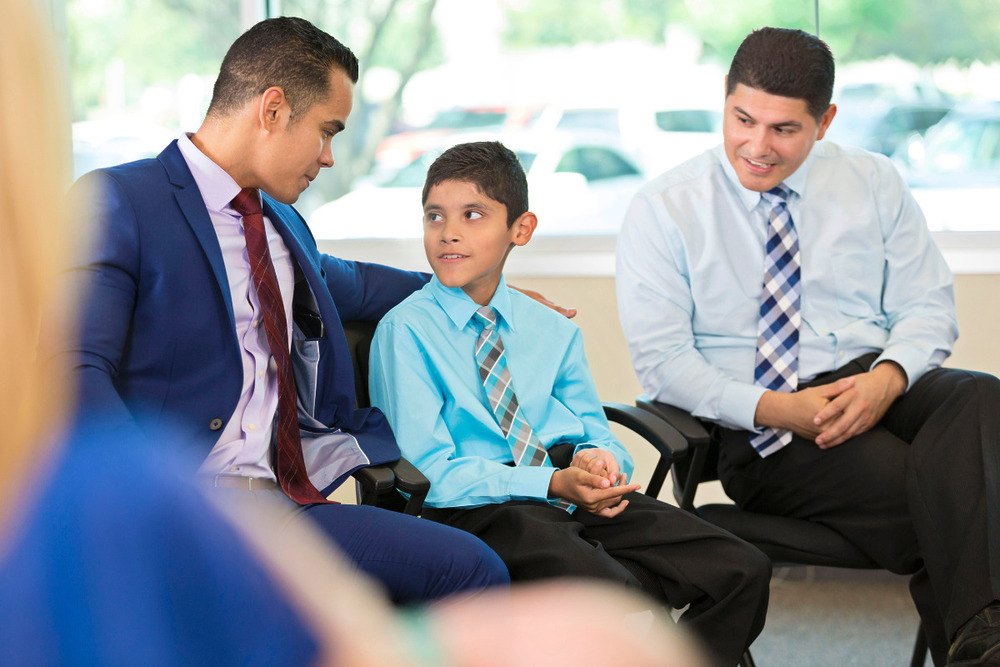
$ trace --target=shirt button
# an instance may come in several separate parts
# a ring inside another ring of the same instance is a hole
[[[846,355],[845,354],[843,351],[840,351],[838,354],[839,357],[842,358]]]
[[[256,429],[256,427],[255,425],[251,423],[252,424],[248,424],[247,428],[252,431]]]
[[[269,361],[269,369],[273,371],[277,371],[277,367],[276,360],[272,356]]]
[[[210,421],[209,426],[210,430],[217,431],[221,429],[223,425],[223,420],[220,418],[214,418]]]

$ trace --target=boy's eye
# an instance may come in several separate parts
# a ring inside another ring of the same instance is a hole
[[[466,214],[466,218],[472,220],[479,219],[483,217],[481,213],[477,211],[468,211]]]
[[[424,215],[427,222],[439,222],[442,218],[440,214],[435,212],[430,212]]]

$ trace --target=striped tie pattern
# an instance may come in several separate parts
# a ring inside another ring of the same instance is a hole
[[[800,301],[801,291],[800,256],[797,232],[786,205],[790,191],[785,185],[781,184],[761,195],[771,206],[768,222],[764,274],[758,331],[755,373],[755,384],[774,391],[791,392],[797,390],[798,378],[799,331],[801,323]],[[750,437],[751,444],[762,458],[779,450],[791,442],[792,434],[791,430],[766,428]]]
[[[308,477],[305,466],[298,424],[295,382],[290,359],[287,321],[276,275],[268,246],[258,190],[244,187],[230,205],[242,216],[251,271],[251,276],[261,309],[261,317],[278,376],[278,401],[274,458],[274,468],[279,484],[288,497],[301,505],[330,502],[317,490]]]
[[[474,320],[483,327],[476,343],[475,354],[480,376],[490,407],[511,449],[515,465],[551,466],[548,455],[532,428],[523,417],[513,387],[505,356],[503,342],[497,330],[497,314],[494,308],[484,305],[475,312]],[[573,505],[560,499],[549,502],[571,512],[575,509]]]

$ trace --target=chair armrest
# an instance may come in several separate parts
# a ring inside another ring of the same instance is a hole
[[[358,504],[380,506],[380,500],[395,489],[395,475],[389,464],[382,464],[362,468],[354,472],[352,476],[356,479],[357,499]]]
[[[657,497],[672,465],[676,461],[685,457],[688,449],[688,441],[680,431],[651,411],[619,403],[603,402],[602,406],[609,421],[620,424],[637,434],[653,446],[661,454],[645,491],[650,497]]]
[[[644,393],[636,399],[636,405],[644,410],[651,412],[663,419],[681,433],[690,446],[695,447],[706,445],[710,443],[710,435],[701,422],[686,411],[671,405],[654,400]]]
[[[644,393],[636,399],[636,405],[642,409],[656,415],[674,427],[687,441],[690,456],[686,458],[675,457],[672,470],[674,483],[673,488],[674,497],[680,507],[688,511],[694,512],[694,499],[698,484],[705,479],[715,479],[714,469],[715,463],[708,460],[712,442],[710,433],[699,420],[686,411],[671,405],[654,400]]]
[[[423,504],[430,487],[430,482],[411,462],[401,457],[398,461],[388,464],[395,476],[395,490],[409,495],[403,513],[418,517],[422,509]]]
[[[607,402],[601,402],[606,416],[610,422],[618,423],[634,432],[647,441],[659,451],[661,455],[672,461],[685,456],[688,448],[688,439],[675,426],[647,410],[619,403]]]

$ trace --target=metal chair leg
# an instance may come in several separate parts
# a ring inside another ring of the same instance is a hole
[[[914,646],[910,667],[924,667],[928,651],[927,641],[922,622],[919,626]]]

